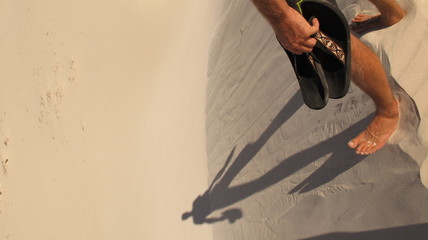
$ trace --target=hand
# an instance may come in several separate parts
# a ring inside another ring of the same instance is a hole
[[[315,17],[312,21],[312,25],[309,24],[305,18],[294,9],[290,8],[290,10],[283,22],[277,26],[273,26],[275,32],[278,39],[281,43],[283,47],[292,52],[296,54],[301,54],[307,52],[307,53],[311,52],[316,43],[316,39],[313,38],[312,35],[319,31],[319,22]]]

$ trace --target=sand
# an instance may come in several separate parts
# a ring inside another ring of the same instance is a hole
[[[400,1],[409,13],[405,20],[393,27],[360,37],[380,56],[401,106],[401,126],[388,146],[374,155],[362,157],[347,148],[346,143],[366,126],[373,114],[374,108],[371,99],[353,85],[345,98],[331,101],[323,111],[313,111],[303,105],[297,83],[287,57],[275,40],[272,30],[250,2],[241,0],[223,1],[189,0],[176,2],[134,0],[108,1],[18,1],[2,0],[0,34],[0,161],[0,239],[26,240],[75,239],[234,239],[338,239],[428,239],[428,192],[421,182],[419,170],[427,155],[428,139],[426,92],[428,72],[424,64],[428,49],[425,45],[428,5],[424,0]],[[362,9],[374,10],[365,0],[341,0],[340,5],[349,17]]]
[[[0,174],[1,195],[0,212],[0,239],[74,239],[210,239],[212,235],[211,226],[194,227],[193,223],[181,221],[181,213],[191,207],[192,198],[207,187],[207,160],[205,148],[205,96],[209,48],[222,6],[220,2],[190,0],[175,2],[158,0],[154,1],[114,0],[76,1],[17,1],[1,0],[0,79],[0,159],[2,163]]]

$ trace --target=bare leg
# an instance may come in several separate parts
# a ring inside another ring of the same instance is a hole
[[[381,14],[371,16],[362,13],[356,16],[352,21],[351,27],[352,31],[359,33],[364,32],[368,30],[372,30],[391,26],[399,22],[406,14],[406,13],[395,0],[370,0],[377,8]]]
[[[399,113],[398,104],[392,92],[382,65],[379,59],[371,49],[364,44],[352,34],[351,38],[352,60],[351,71],[353,82],[372,98],[376,107],[376,115],[366,129],[355,138],[348,143],[349,147],[355,148],[357,154],[367,155],[371,154],[380,149],[385,145],[392,134],[396,129],[398,125],[398,121]]]

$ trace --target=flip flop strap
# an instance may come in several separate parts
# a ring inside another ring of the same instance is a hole
[[[320,31],[314,34],[316,35],[312,36],[323,45],[343,64],[345,64],[345,57],[346,59],[345,53],[342,47],[341,47],[334,41],[322,32]]]

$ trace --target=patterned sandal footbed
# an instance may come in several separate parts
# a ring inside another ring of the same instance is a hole
[[[320,23],[320,32],[312,36],[318,40],[312,52],[314,57],[316,57],[321,64],[327,81],[328,83],[330,98],[340,98],[347,94],[350,83],[350,43],[350,31],[345,18],[336,5],[324,0],[305,0],[300,3],[303,16],[310,22],[312,17],[316,16]]]
[[[321,64],[330,90],[330,98],[341,98],[346,94],[347,90],[347,75],[347,66],[346,62],[348,59],[343,48],[332,39],[322,32],[318,32],[313,36],[317,41],[317,43],[313,50],[313,54],[318,60]]]
[[[320,31],[316,33],[312,36],[318,41],[316,42],[321,43],[317,45],[317,47],[321,47],[333,56],[339,60],[345,67],[346,59],[346,55],[343,49],[340,45],[336,43],[336,41],[329,37],[321,31]]]
[[[302,96],[304,102],[309,108],[317,110],[325,107],[328,101],[329,96],[327,82],[323,73],[321,65],[311,53],[307,53],[299,55],[292,53],[283,47],[280,41],[278,40],[279,43],[289,58],[298,81],[301,90]]]

